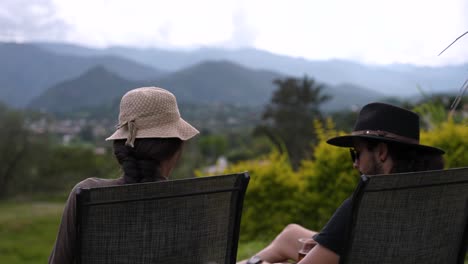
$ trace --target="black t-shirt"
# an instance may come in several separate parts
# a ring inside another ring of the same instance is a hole
[[[316,234],[313,238],[317,241],[317,243],[331,250],[340,256],[344,253],[345,247],[348,240],[348,230],[352,215],[352,198],[347,198],[342,204],[335,212],[331,218],[325,226],[320,233]]]

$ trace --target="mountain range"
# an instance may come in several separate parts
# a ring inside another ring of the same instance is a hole
[[[67,55],[59,55],[42,49],[34,45],[26,44],[0,43],[0,84],[0,99],[11,106],[22,107],[29,103],[31,99],[39,95],[52,86],[60,82],[70,79],[76,78],[91,68],[100,65],[121,76],[126,79],[135,80],[150,79],[154,79],[163,74],[165,72],[149,66],[143,65],[124,58],[110,55],[91,57]]]
[[[227,61],[208,61],[168,75],[152,81],[130,81],[123,78],[101,66],[94,67],[77,78],[59,83],[32,100],[27,107],[49,112],[60,113],[72,112],[102,106],[106,107],[114,103],[127,91],[135,87],[146,86],[155,86],[164,87],[174,93],[178,101],[186,105],[195,103],[204,105],[217,104],[224,104],[255,107],[261,106],[267,103],[275,88],[273,80],[284,77],[277,73],[267,71],[251,70]],[[381,94],[350,85],[342,85],[334,87],[325,86],[324,93],[332,95],[334,99],[325,106],[327,110],[335,110],[355,104],[363,104],[369,101],[382,97]]]
[[[423,89],[427,87],[424,83],[437,84],[431,91],[456,92],[466,77],[467,65],[433,68],[406,65],[370,66],[347,61],[311,61],[279,55],[252,49],[235,50],[203,49],[192,51],[169,51],[153,49],[138,49],[122,47],[114,47],[106,49],[95,49],[60,43],[0,43],[0,56],[5,59],[0,61],[0,100],[14,107],[27,107],[54,112],[67,112],[107,104],[119,98],[126,91],[137,86],[160,86],[172,91],[180,102],[195,104],[227,103],[236,105],[259,106],[268,102],[275,87],[273,80],[290,76],[300,77],[307,75],[326,85],[325,93],[332,95],[333,100],[325,105],[325,110],[335,110],[363,104],[387,96],[406,96],[417,92],[418,81]],[[405,92],[399,92],[403,86]],[[438,84],[443,81],[444,86]]]
[[[120,97],[126,92],[134,87],[139,86],[137,81],[129,81],[108,70],[102,66],[97,66],[74,79],[64,81],[53,86],[32,100],[27,107],[47,112],[63,113],[77,111],[83,109],[95,107],[99,105],[109,105],[115,97]]]
[[[96,49],[61,43],[37,43],[35,44],[45,49],[58,54],[73,54],[83,56],[111,55],[118,56],[167,71],[176,71],[207,60],[227,60],[248,68],[269,70],[292,76],[300,76],[306,74],[320,82],[332,85],[338,85],[344,83],[348,83],[379,92],[389,96],[398,96],[403,97],[419,95],[418,87],[428,92],[436,93],[445,92],[457,92],[468,76],[468,64],[452,66],[431,67],[417,66],[406,64],[378,65],[369,65],[343,60],[311,60],[275,54],[265,51],[254,49],[234,49],[230,50],[211,48],[202,48],[190,51],[163,50],[154,48],[142,49],[123,47],[111,47],[104,49]],[[436,51],[433,58],[436,60]]]

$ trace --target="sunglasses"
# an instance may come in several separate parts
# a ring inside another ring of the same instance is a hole
[[[354,149],[349,149],[352,161],[354,162],[352,163],[356,162],[357,159],[358,161],[360,154],[360,152]]]

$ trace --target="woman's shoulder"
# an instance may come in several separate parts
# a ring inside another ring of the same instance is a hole
[[[85,189],[92,188],[104,187],[111,186],[120,185],[124,184],[123,180],[122,178],[114,179],[108,179],[92,177],[93,178],[88,178],[82,181],[75,185],[76,186],[72,189],[75,191],[79,188]]]

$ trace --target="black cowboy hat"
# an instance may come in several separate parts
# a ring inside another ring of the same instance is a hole
[[[340,136],[329,139],[326,143],[341,147],[354,147],[353,138],[364,138],[375,139],[381,141],[408,145],[417,149],[431,153],[438,154],[444,154],[445,152],[438,148],[423,145],[419,144],[419,135],[420,131],[419,122],[419,116],[413,112],[402,108],[387,104],[381,103],[370,103],[362,108],[357,119],[355,126],[351,135]]]

